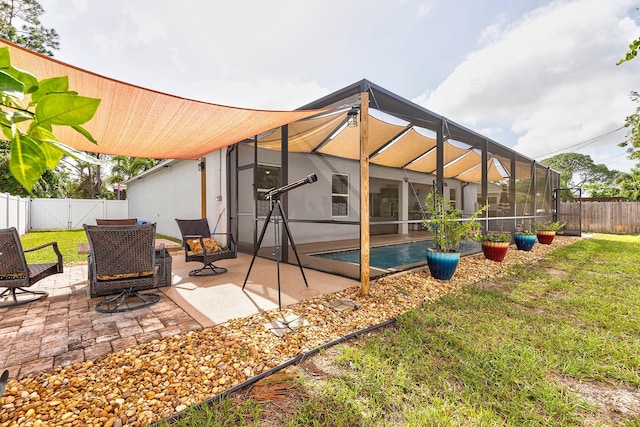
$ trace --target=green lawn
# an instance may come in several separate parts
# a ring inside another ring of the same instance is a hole
[[[84,229],[79,230],[33,231],[21,236],[21,242],[25,250],[53,241],[57,242],[59,250],[62,254],[64,263],[67,264],[79,262],[86,262],[87,254],[78,254],[77,246],[81,242],[87,242],[87,238]],[[28,263],[33,263],[56,262],[55,254],[51,248],[45,249],[26,254]],[[167,236],[157,235],[158,238],[163,238],[179,242],[180,241]]]
[[[57,242],[59,250],[62,254],[64,263],[72,263],[80,261],[86,261],[87,254],[79,255],[77,248],[79,242],[87,242],[87,238],[84,229],[79,230],[61,231],[33,231],[21,236],[21,242],[25,250],[53,241]],[[48,248],[45,250],[41,250],[26,254],[28,263],[32,263],[55,262],[55,256],[52,249]]]
[[[330,361],[336,372],[322,380],[306,377],[297,380],[296,395],[303,395],[287,404],[294,406],[293,415],[282,421],[283,426],[594,426],[615,425],[640,426],[638,398],[635,415],[613,408],[600,408],[589,397],[603,401],[619,392],[638,392],[640,379],[640,236],[596,235],[575,244],[561,248],[539,265],[515,267],[511,274],[493,283],[466,287],[434,303],[426,304],[399,317],[396,324],[366,338],[339,346],[339,355]],[[260,425],[260,414],[275,407],[258,400],[226,398],[206,409],[199,408],[175,424],[180,426],[231,425]]]

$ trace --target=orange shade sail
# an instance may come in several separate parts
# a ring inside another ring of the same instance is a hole
[[[98,142],[96,146],[74,130],[64,127],[54,127],[54,134],[63,144],[84,151],[139,157],[184,159],[195,159],[216,150],[289,123],[319,114],[320,110],[275,111],[238,108],[187,99],[139,87],[99,75],[34,52],[0,39],[0,47],[9,47],[12,66],[32,74],[39,80],[54,77],[68,76],[70,89],[84,96],[102,99],[96,115],[84,126]]]

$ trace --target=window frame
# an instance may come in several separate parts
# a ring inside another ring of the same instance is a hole
[[[331,218],[345,218],[349,217],[350,193],[349,195],[350,182],[350,178],[349,174],[345,173],[337,172],[332,172],[331,177]],[[334,193],[334,177],[339,176],[346,177],[346,193]],[[346,213],[342,215],[338,215],[334,213],[334,198],[336,198],[339,197],[346,199]]]

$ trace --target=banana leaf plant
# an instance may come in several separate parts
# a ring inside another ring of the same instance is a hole
[[[100,103],[100,99],[81,96],[76,92],[69,90],[68,77],[64,76],[44,79],[40,81],[30,73],[13,67],[10,60],[9,47],[2,47],[0,51],[0,128],[3,136],[10,144],[10,152],[9,169],[18,182],[29,192],[47,168],[53,170],[65,154],[82,161],[96,162],[94,158],[65,145],[57,139],[53,132],[53,126],[69,126],[97,145],[97,142],[87,130],[81,126],[93,118]]]

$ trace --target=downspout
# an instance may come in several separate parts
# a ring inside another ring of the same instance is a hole
[[[207,192],[206,189],[206,157],[202,156],[200,160],[198,167],[199,167],[201,182],[201,218],[207,218],[206,199]]]

